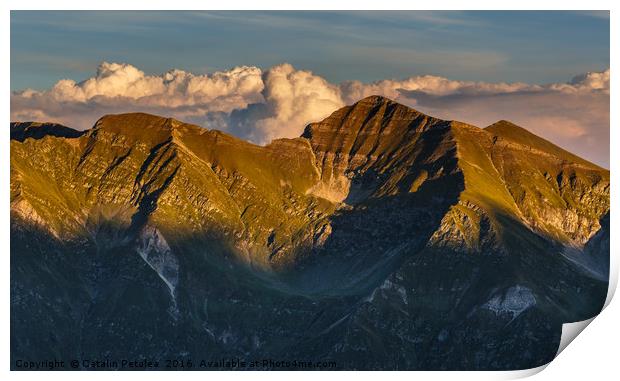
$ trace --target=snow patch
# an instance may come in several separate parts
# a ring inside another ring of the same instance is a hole
[[[168,244],[161,233],[154,227],[146,226],[141,233],[137,251],[141,257],[158,275],[166,285],[174,302],[176,303],[175,295],[175,291],[178,284],[178,273],[179,265],[177,259],[172,252]]]
[[[536,300],[531,290],[526,287],[517,285],[505,290],[504,295],[497,294],[485,303],[482,307],[494,312],[497,315],[505,313],[511,314],[513,320],[526,310],[536,305]]]

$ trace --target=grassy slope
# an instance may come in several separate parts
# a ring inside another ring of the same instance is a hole
[[[212,131],[166,118],[139,113],[106,116],[82,137],[70,139],[48,137],[38,140],[29,139],[22,143],[11,141],[12,201],[24,197],[40,215],[60,230],[67,220],[75,220],[69,211],[79,211],[74,225],[78,229],[80,219],[97,221],[115,216],[128,204],[138,209],[141,199],[160,190],[156,216],[161,226],[169,224],[177,231],[199,230],[214,224],[233,231],[245,230],[249,240],[264,246],[271,241],[272,248],[289,246],[312,226],[308,213],[315,222],[334,213],[335,205],[325,200],[305,194],[319,179],[310,142],[305,139],[279,139],[264,147],[256,146],[218,131]],[[454,206],[453,222],[473,247],[478,245],[482,214],[474,208],[479,207],[498,232],[507,231],[518,234],[511,224],[524,220],[538,230],[563,243],[582,238],[598,226],[584,226],[596,220],[609,209],[608,190],[610,173],[508,122],[501,121],[485,129],[451,121],[450,129],[457,143],[459,166],[464,173],[465,186],[460,203]],[[389,193],[404,191],[402,183],[411,181],[417,190],[424,181],[417,181],[422,173],[403,173],[423,149],[424,141],[417,142],[418,134],[406,126],[385,124],[382,119],[399,116],[405,120],[420,118],[426,124],[427,117],[403,106],[374,97],[360,103],[356,108],[374,110],[378,114],[368,119],[366,129],[379,128],[388,132],[389,141],[353,138],[347,152],[378,155],[377,167],[382,172],[396,163],[406,166],[392,173],[383,187]],[[552,219],[567,218],[561,214],[568,209],[574,210],[577,228],[586,232],[567,232]],[[357,106],[350,106],[331,115],[345,117]],[[464,215],[473,222],[465,226],[459,218]],[[393,140],[398,137],[405,143],[398,147]],[[332,139],[343,139],[348,129]],[[590,188],[596,188],[597,192],[584,193]]]
[[[255,256],[264,258],[275,248],[289,249],[299,243],[292,240],[304,238],[300,232],[310,227],[311,223],[334,211],[334,204],[305,194],[308,188],[318,180],[318,174],[313,164],[311,149],[306,139],[284,139],[275,141],[265,147],[256,146],[222,133],[147,114],[136,113],[104,117],[83,136],[73,139],[46,137],[40,140],[28,139],[24,142],[12,141],[11,155],[12,185],[11,201],[26,200],[42,218],[64,237],[88,235],[80,226],[91,224],[90,229],[96,232],[100,223],[120,216],[123,220],[121,226],[129,226],[132,213],[151,208],[151,220],[172,238],[183,238],[196,232],[242,234],[241,239],[250,241]],[[153,202],[156,207],[146,205]]]
[[[604,169],[596,165],[565,150],[517,125],[505,120],[501,120],[483,129],[493,135],[522,145],[527,147],[531,147],[547,153],[567,162],[579,164],[596,169]]]
[[[460,165],[465,175],[466,188],[462,195],[462,199],[483,207],[496,224],[497,229],[514,233],[515,229],[509,221],[516,222],[523,220],[537,231],[559,242],[570,244],[581,244],[598,229],[598,220],[609,208],[609,172],[560,148],[520,127],[501,121],[483,130],[453,121],[453,130],[458,142]],[[564,220],[576,220],[572,225],[567,224]],[[502,217],[503,223],[499,223],[498,216]]]

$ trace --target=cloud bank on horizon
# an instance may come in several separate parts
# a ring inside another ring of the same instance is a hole
[[[483,127],[501,119],[507,119],[573,152],[602,166],[609,167],[609,70],[581,74],[564,83],[537,84],[460,81],[431,75],[409,77],[402,80],[387,79],[369,83],[350,81],[335,84],[309,71],[297,70],[290,64],[284,63],[265,70],[251,66],[243,66],[210,74],[199,75],[180,70],[172,70],[160,75],[148,75],[131,64],[102,62],[95,75],[81,82],[69,79],[60,80],[52,88],[40,91],[29,89],[13,92],[11,96],[11,120],[16,121],[41,121],[61,123],[81,130],[90,128],[104,114],[141,111],[171,117],[206,127],[219,129],[259,144],[264,144],[276,138],[299,136],[308,123],[321,120],[337,109],[369,95],[382,95],[436,117],[463,121]]]

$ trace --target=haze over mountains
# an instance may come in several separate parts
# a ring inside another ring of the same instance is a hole
[[[154,115],[135,113],[103,116],[90,131],[78,132],[56,124],[11,124],[11,356],[38,359],[54,357],[75,358],[277,358],[336,361],[339,369],[516,369],[533,367],[552,360],[558,347],[562,323],[592,318],[602,307],[607,291],[608,264],[609,172],[509,122],[500,121],[483,129],[464,123],[437,119],[380,96],[371,96],[335,111],[321,122],[309,124],[299,138],[278,139],[265,146],[257,146],[221,132]]]

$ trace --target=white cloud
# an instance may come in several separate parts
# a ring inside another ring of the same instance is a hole
[[[256,121],[254,130],[249,137],[253,140],[260,143],[267,143],[275,138],[284,137],[296,137],[300,135],[308,123],[322,119],[344,105],[339,88],[331,84],[324,79],[309,72],[296,70],[289,64],[281,64],[270,69],[263,75],[264,87],[263,95],[268,112],[267,117]]]
[[[171,70],[161,75],[155,76],[147,75],[133,65],[103,62],[99,66],[95,76],[78,83],[70,79],[59,80],[51,89],[44,91],[37,91],[29,89],[13,94],[12,99],[18,107],[11,107],[15,113],[23,114],[28,105],[32,106],[32,111],[36,111],[38,105],[45,104],[49,105],[50,100],[75,106],[91,104],[97,104],[105,109],[110,105],[118,104],[120,100],[140,108],[162,108],[162,112],[171,109],[174,113],[176,108],[185,109],[189,106],[196,106],[196,110],[201,112],[214,111],[223,111],[228,112],[262,100],[261,92],[263,88],[262,73],[258,67],[237,67],[228,71],[215,73],[208,75],[196,75],[180,70]],[[52,113],[49,117],[64,117]],[[26,105],[24,100],[30,100]]]
[[[602,72],[590,72],[574,77],[570,83],[577,91],[581,90],[582,91],[597,90],[609,94],[610,84],[610,70],[608,69]]]
[[[205,75],[198,75],[180,70],[172,70],[160,75],[148,75],[132,65],[103,62],[95,75],[81,82],[68,79],[59,80],[51,89],[40,91],[28,89],[11,94],[11,120],[33,120],[58,122],[80,129],[87,129],[103,114],[138,111],[173,117],[210,128],[219,128],[263,145],[274,138],[299,136],[307,123],[323,119],[338,108],[370,95],[383,95],[438,117],[459,120],[482,126],[488,125],[499,119],[508,119],[585,157],[603,165],[609,163],[609,70],[582,74],[565,83],[540,84],[459,81],[437,76],[417,76],[399,80],[388,79],[370,83],[355,81],[333,84],[312,72],[297,70],[289,64],[277,65],[263,72],[259,67],[244,66]]]

